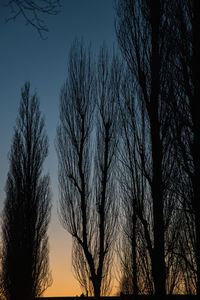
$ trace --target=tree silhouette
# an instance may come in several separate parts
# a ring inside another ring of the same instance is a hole
[[[183,214],[185,222],[180,254],[183,258],[185,265],[185,274],[190,274],[185,281],[189,282],[194,284],[197,295],[200,295],[200,200],[200,186],[199,182],[200,174],[200,119],[199,112],[200,82],[199,84],[200,72],[199,66],[200,60],[200,25],[199,21],[200,15],[200,5],[199,1],[194,0],[192,1],[178,1],[175,3],[173,16],[174,26],[173,35],[174,33],[174,47],[176,54],[176,71],[174,74],[174,80],[177,93],[176,95],[177,99],[174,109],[174,117],[176,121],[176,125],[174,131],[174,137],[177,143],[177,157],[181,174],[180,180],[178,188],[184,214]]]
[[[5,6],[9,8],[10,10],[10,15],[7,19],[6,21],[11,21],[11,20],[15,21],[19,16],[22,16],[26,22],[27,25],[30,25],[35,28],[38,32],[41,38],[44,38],[43,34],[44,32],[48,32],[48,29],[42,17],[42,15],[54,15],[58,14],[61,6],[60,4],[60,0],[36,0],[32,1],[28,0],[19,0],[21,1],[15,0],[7,0]]]
[[[118,254],[120,259],[121,269],[121,285],[122,291],[131,294],[153,294],[153,282],[151,272],[151,266],[152,244],[151,240],[152,232],[152,222],[151,213],[152,209],[149,197],[148,185],[142,167],[145,161],[146,168],[148,168],[148,156],[146,156],[149,151],[148,147],[144,109],[138,100],[136,88],[136,83],[130,71],[127,69],[124,75],[120,100],[121,126],[122,129],[121,140],[118,153],[119,157],[118,172],[118,178],[120,186],[121,212],[120,225],[121,223],[121,237],[119,243],[119,249]]]
[[[174,147],[172,141],[171,107],[170,103],[171,99],[171,93],[172,79],[169,70],[172,66],[171,61],[171,50],[169,9],[171,8],[168,1],[139,1],[128,0],[122,1],[118,0],[116,4],[117,19],[116,20],[116,32],[120,48],[130,70],[136,82],[135,86],[137,102],[143,107],[146,125],[146,145],[143,145],[139,134],[139,143],[137,152],[140,159],[139,167],[145,177],[146,187],[145,195],[150,199],[149,215],[152,215],[152,222],[150,225],[147,219],[143,219],[144,216],[139,213],[145,236],[150,259],[155,291],[156,295],[163,296],[166,292],[166,279],[170,272],[167,264],[171,261],[166,257],[168,244],[166,241],[166,235],[170,239],[170,234],[167,235],[167,229],[169,233],[173,215],[175,202],[175,198],[173,182],[175,178],[175,170]],[[141,126],[141,115],[140,121],[136,120],[136,126]],[[150,231],[146,230],[150,227]]]
[[[85,292],[98,297],[107,293],[110,285],[110,273],[113,249],[113,242],[115,238],[116,226],[116,219],[114,173],[114,163],[117,139],[116,141],[117,107],[115,103],[120,76],[118,63],[115,57],[110,65],[105,49],[101,51],[98,63],[98,78],[96,82],[96,74],[90,51],[85,49],[81,42],[75,41],[71,49],[69,60],[68,78],[65,85],[61,91],[60,110],[60,126],[58,130],[58,141],[57,146],[59,162],[59,178],[61,195],[60,204],[60,212],[62,224],[73,237],[73,266],[75,274]],[[95,125],[94,116],[97,120]]]
[[[107,289],[106,284],[112,279],[107,277],[111,275],[111,268],[112,256],[114,249],[114,242],[116,237],[117,215],[117,209],[118,205],[117,201],[116,184],[116,177],[115,173],[116,169],[116,155],[118,140],[118,131],[119,114],[118,110],[119,92],[121,81],[121,72],[122,66],[118,57],[114,53],[111,59],[105,46],[100,50],[97,68],[97,91],[96,128],[95,169],[94,173],[95,177],[94,179],[95,199],[97,214],[97,224],[98,230],[95,235],[99,237],[98,246],[99,250],[98,265],[96,266],[97,272],[97,290],[101,291],[103,295]],[[96,295],[100,297],[100,292]]]
[[[10,164],[6,186],[6,198],[3,212],[2,237],[2,283],[3,294],[8,300],[15,299],[33,299],[41,295],[44,291],[51,283],[51,278],[48,267],[48,244],[47,229],[50,217],[50,202],[49,179],[48,175],[42,176],[42,166],[48,152],[48,147],[47,136],[44,129],[44,120],[41,116],[39,109],[39,102],[36,94],[30,96],[30,84],[26,82],[21,93],[21,100],[19,109],[19,113],[14,131],[14,136],[9,156]]]

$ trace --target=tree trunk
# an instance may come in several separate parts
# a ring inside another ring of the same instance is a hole
[[[159,109],[160,80],[161,59],[159,51],[160,32],[161,14],[161,4],[159,0],[157,1],[154,0],[150,2],[151,23],[152,33],[152,48],[151,71],[151,92],[150,99],[149,112],[151,131],[152,155],[152,184],[151,188],[153,204],[154,237],[154,246],[152,267],[155,289],[155,294],[158,296],[162,296],[166,294],[165,287],[165,282],[166,278],[165,271],[164,240],[164,228],[163,205],[163,193],[162,170],[162,164],[163,152],[160,134]]]

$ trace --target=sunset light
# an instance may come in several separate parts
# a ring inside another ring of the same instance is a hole
[[[0,0],[0,216],[0,300],[29,300],[56,297],[67,297],[71,300],[84,299],[107,300],[200,299],[200,64],[200,0]]]

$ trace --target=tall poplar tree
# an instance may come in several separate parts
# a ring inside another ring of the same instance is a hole
[[[39,102],[36,94],[30,96],[30,83],[25,83],[21,93],[21,99],[17,121],[14,130],[14,135],[9,156],[10,164],[6,186],[6,199],[4,204],[2,234],[3,239],[2,254],[2,284],[4,297],[9,300],[30,300],[42,295],[44,291],[51,283],[51,278],[48,265],[48,243],[47,230],[50,218],[50,210],[51,206],[50,202],[49,175],[42,175],[42,170],[43,164],[48,152],[48,141],[44,126],[44,119],[41,115],[39,108]]]
[[[151,263],[152,273],[156,295],[163,296],[166,292],[166,281],[167,275],[165,245],[166,245],[165,237],[170,224],[174,202],[174,196],[171,191],[173,190],[172,184],[173,182],[173,148],[171,136],[170,100],[171,80],[169,74],[171,49],[170,36],[169,1],[153,0],[120,0],[116,2],[116,32],[120,48],[123,56],[134,78],[137,101],[144,107],[145,113],[145,120],[148,136],[147,140],[148,146],[148,153],[141,153],[142,149],[145,150],[141,142],[139,151],[144,157],[143,162],[140,166],[145,177],[148,183],[148,196],[152,205],[153,233],[147,241]],[[146,223],[147,222],[143,222],[144,232]]]

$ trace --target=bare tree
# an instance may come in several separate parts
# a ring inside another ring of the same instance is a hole
[[[30,25],[34,27],[38,32],[41,38],[44,38],[43,34],[44,32],[48,32],[48,29],[44,21],[42,16],[47,15],[56,15],[59,13],[61,5],[59,0],[33,0],[35,1],[27,0],[6,0],[5,7],[8,7],[10,10],[10,16],[6,19],[7,23],[9,21],[14,21],[20,16],[22,16],[26,22],[27,25]]]
[[[138,148],[139,146],[140,167],[145,178],[147,188],[146,193],[150,200],[149,214],[152,214],[152,223],[148,224],[148,219],[139,218],[142,222],[151,262],[153,280],[156,295],[164,295],[166,291],[167,266],[166,249],[166,233],[169,228],[171,220],[173,220],[173,210],[175,203],[175,197],[173,185],[174,173],[174,158],[171,129],[171,121],[170,112],[171,108],[170,101],[172,80],[168,69],[172,67],[171,60],[171,47],[169,35],[169,21],[168,14],[170,6],[168,1],[139,1],[127,0],[123,1],[119,0],[116,4],[117,19],[116,20],[116,31],[119,44],[123,55],[131,72],[135,79],[136,96],[145,112],[146,133],[147,137],[145,147],[140,138]],[[153,231],[151,235],[151,231],[147,231],[147,223]]]
[[[185,219],[185,230],[183,239],[183,243],[189,246],[185,248],[182,244],[182,253],[179,254],[184,256],[184,260],[186,265],[187,273],[189,272],[193,282],[195,282],[195,289],[197,294],[200,295],[200,203],[199,199],[200,191],[200,186],[199,182],[200,174],[200,117],[198,112],[200,92],[200,82],[199,84],[200,72],[199,66],[200,60],[200,25],[199,21],[200,15],[200,5],[199,1],[194,0],[190,1],[177,1],[174,10],[174,36],[176,39],[175,49],[176,53],[176,70],[174,80],[176,84],[177,96],[177,101],[174,109],[176,121],[176,126],[174,132],[177,143],[177,155],[180,168],[182,172],[182,176],[178,187]],[[191,290],[195,290],[192,286]]]
[[[61,91],[60,106],[60,124],[58,131],[57,149],[59,162],[59,180],[61,197],[60,198],[60,214],[62,223],[64,227],[72,236],[82,248],[89,265],[92,270],[91,272],[95,272],[94,268],[94,264],[91,252],[91,242],[93,238],[93,227],[89,225],[93,217],[92,206],[93,208],[91,189],[90,183],[92,179],[91,176],[92,150],[90,138],[93,127],[93,115],[96,97],[95,92],[95,78],[94,67],[92,63],[90,50],[86,51],[81,43],[75,41],[71,48],[69,59],[68,78]],[[85,284],[79,281],[82,286]],[[78,256],[80,258],[80,250]]]
[[[145,122],[145,113],[144,108],[138,99],[137,94],[136,83],[130,71],[128,69],[124,77],[120,101],[121,122],[122,134],[118,153],[119,157],[119,173],[118,178],[120,186],[121,204],[121,214],[122,234],[120,242],[119,253],[122,270],[122,278],[123,282],[127,277],[129,287],[127,292],[133,294],[143,293],[153,294],[153,284],[151,272],[152,247],[152,211],[151,198],[149,195],[149,189],[148,182],[144,175],[144,171],[142,167],[144,164],[148,168],[148,138],[147,133],[148,129]]]
[[[85,49],[82,43],[75,41],[71,49],[69,61],[68,78],[65,85],[61,91],[60,110],[60,126],[58,130],[57,150],[59,161],[59,177],[61,197],[60,202],[60,212],[62,224],[72,236],[74,241],[73,248],[73,264],[75,275],[87,294],[92,294],[97,297],[108,292],[110,284],[110,270],[112,259],[113,243],[115,235],[116,220],[114,175],[114,161],[117,141],[116,136],[116,108],[117,86],[119,82],[120,75],[117,61],[114,57],[110,68],[106,52],[102,50],[99,58],[98,69],[98,81],[96,81],[96,75],[90,52]],[[94,124],[94,115],[98,120]]]
[[[97,224],[99,232],[97,235],[99,239],[98,245],[100,254],[98,259],[97,276],[97,285],[99,285],[98,289],[100,290],[100,282],[102,281],[102,295],[106,289],[106,281],[109,282],[107,277],[110,273],[112,253],[114,249],[113,241],[115,240],[116,236],[117,207],[118,207],[116,190],[116,153],[118,141],[118,128],[119,116],[118,109],[119,93],[121,81],[122,65],[118,57],[114,53],[112,58],[110,58],[105,46],[100,49],[98,64],[97,89],[98,100],[97,98],[97,112],[96,137],[95,170],[95,179],[94,183],[95,191],[95,197],[96,207],[98,215]]]
[[[2,284],[3,294],[8,300],[15,299],[33,299],[41,295],[51,283],[51,278],[48,266],[48,244],[47,229],[50,217],[50,204],[49,175],[42,176],[42,166],[48,151],[48,147],[47,136],[44,129],[44,120],[41,116],[39,109],[39,102],[36,94],[30,96],[30,84],[27,82],[22,90],[20,106],[11,149],[9,156],[10,162],[10,169],[8,175],[6,187],[6,198],[3,212],[2,237]]]

